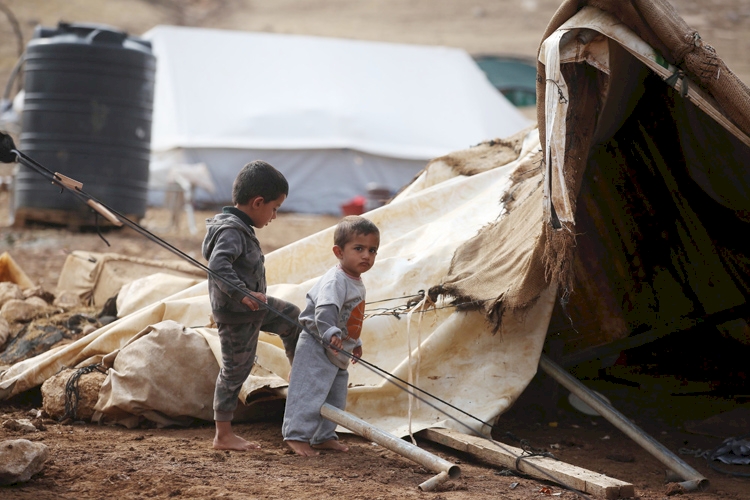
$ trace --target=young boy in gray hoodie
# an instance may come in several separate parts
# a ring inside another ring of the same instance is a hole
[[[234,181],[232,195],[233,207],[224,207],[222,213],[206,220],[207,232],[202,247],[203,256],[208,262],[208,268],[223,279],[208,275],[208,287],[213,317],[217,325],[221,345],[222,365],[216,382],[213,406],[216,431],[212,448],[243,451],[261,447],[234,434],[231,425],[241,387],[249,375],[254,363],[260,330],[278,334],[282,339],[287,356],[291,364],[300,330],[299,326],[272,312],[269,308],[296,321],[300,311],[297,306],[282,300],[266,296],[264,257],[253,227],[262,228],[276,218],[277,211],[288,195],[288,183],[284,176],[272,166],[264,161],[256,160],[245,165]]]

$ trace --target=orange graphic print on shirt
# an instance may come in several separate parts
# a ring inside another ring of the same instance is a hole
[[[346,325],[348,337],[356,340],[360,337],[365,311],[365,301],[361,301],[358,305],[354,307],[351,313]]]

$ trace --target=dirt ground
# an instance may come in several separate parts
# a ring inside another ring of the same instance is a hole
[[[1,487],[0,494],[7,499],[168,498],[294,498],[408,499],[419,498],[450,500],[503,498],[524,500],[556,496],[570,499],[579,497],[555,484],[505,474],[507,470],[491,467],[461,453],[420,441],[422,447],[460,466],[462,477],[446,482],[435,492],[420,492],[417,486],[435,474],[390,451],[359,438],[343,436],[351,448],[349,454],[327,453],[319,457],[303,458],[291,454],[281,442],[279,411],[272,411],[266,420],[235,426],[240,434],[261,443],[261,450],[244,453],[215,451],[209,448],[214,429],[211,424],[178,429],[132,429],[48,423],[42,432],[23,435],[0,428],[0,439],[24,438],[45,443],[50,448],[51,458],[41,473],[24,484]],[[532,446],[551,452],[559,459],[634,484],[637,498],[653,500],[666,498],[665,467],[604,421],[567,412],[556,428],[535,420],[520,409],[499,422],[499,439],[510,445],[519,445],[503,435],[506,431],[529,441]],[[727,477],[713,472],[702,459],[684,457],[686,461],[708,477],[712,484],[709,491],[685,495],[695,500],[748,498],[748,480]],[[714,446],[716,440],[701,439],[675,428],[654,422],[650,427],[663,430],[656,434],[660,441],[672,450],[684,446]],[[0,406],[1,419],[26,416],[26,410],[39,405],[31,399]]]
[[[556,484],[518,476],[458,452],[420,440],[420,446],[460,465],[463,474],[432,492],[420,492],[417,486],[435,474],[398,455],[355,436],[342,436],[352,449],[348,454],[328,453],[311,459],[292,455],[281,442],[281,407],[269,406],[263,418],[236,426],[239,434],[259,442],[263,449],[246,453],[214,451],[210,446],[214,426],[209,422],[186,428],[122,428],[87,424],[65,425],[43,419],[40,432],[24,434],[0,426],[0,440],[22,438],[46,443],[51,455],[43,471],[28,482],[0,488],[0,499],[166,498],[304,498],[397,499],[428,498],[432,500],[570,498],[579,497]],[[36,23],[54,27],[59,20],[113,24],[137,36],[157,24],[176,24],[178,17],[190,25],[454,46],[476,53],[500,53],[534,57],[543,30],[560,2],[556,0],[473,0],[469,3],[444,0],[243,0],[231,1],[63,0],[0,0],[14,12],[27,42]],[[567,392],[543,376],[537,376],[518,402],[497,421],[494,438],[520,448],[519,438],[533,448],[552,453],[558,460],[634,484],[637,499],[660,500],[674,492],[665,484],[665,466],[601,417],[585,416],[567,403]],[[723,397],[681,394],[676,388],[687,382],[666,374],[654,375],[619,373],[610,380],[588,379],[586,383],[608,397],[616,408],[711,482],[708,491],[687,493],[688,499],[750,499],[750,479],[716,472],[697,452],[715,448],[736,429],[727,425],[697,434],[695,423],[730,410],[750,410],[747,393]],[[0,253],[7,251],[36,284],[53,291],[66,256],[74,250],[109,252],[168,260],[174,256],[128,229],[105,233],[109,246],[96,234],[37,227],[8,228],[8,194],[0,191]],[[750,81],[750,10],[746,0],[674,0],[675,7],[745,82]],[[259,234],[266,253],[333,224],[337,218],[285,214]],[[201,220],[214,211],[196,213],[199,233],[190,235],[184,222],[177,228],[167,228],[168,213],[152,208],[141,223],[193,257],[200,258]],[[38,389],[0,403],[0,422],[28,417],[42,406]],[[0,18],[0,80],[4,84],[18,55],[12,28]],[[206,5],[224,3],[224,10],[213,12]],[[748,466],[734,466],[733,472],[749,474]]]

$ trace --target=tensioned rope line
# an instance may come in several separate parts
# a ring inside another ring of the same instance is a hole
[[[418,294],[415,294],[398,297],[395,297],[373,301],[366,302],[366,304],[373,304],[393,301],[397,300],[401,300],[409,298],[420,297],[424,297],[425,292],[423,291],[425,290],[420,290]]]
[[[0,161],[8,163],[20,160],[25,165],[63,189],[70,192],[98,213],[117,225],[125,225],[157,244],[194,265],[231,288],[254,301],[260,306],[272,313],[298,327],[324,346],[334,349],[332,345],[321,337],[307,330],[296,320],[276,310],[264,302],[219,275],[197,260],[131,220],[127,217],[84,191],[80,182],[56,172],[51,171],[20,151],[16,149],[11,137],[0,131]],[[496,427],[465,411],[361,358],[357,358],[350,353],[342,350],[346,357],[356,361],[391,384],[427,405],[469,431],[469,433],[486,440],[516,458],[516,462],[531,455],[517,455],[499,442],[480,433],[470,426],[426,399],[422,395],[426,396],[491,429],[496,429]],[[538,473],[568,490],[589,498],[585,493],[568,485],[531,462],[525,461],[528,466],[535,469]]]
[[[402,314],[407,313],[413,306],[408,303],[390,308],[374,308],[365,311],[365,319],[377,316],[394,316],[398,317]],[[472,305],[479,305],[487,302],[497,300],[493,298],[494,299],[481,299],[439,306],[430,307],[427,311],[420,311],[421,313],[425,313],[429,311],[434,311],[451,308],[458,309],[462,308],[466,309]]]

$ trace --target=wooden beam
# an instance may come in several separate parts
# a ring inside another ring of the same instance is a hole
[[[611,500],[636,496],[633,485],[613,478],[547,457],[539,456],[524,457],[517,461],[517,458],[526,454],[523,450],[500,443],[496,444],[485,438],[473,436],[446,429],[429,429],[418,432],[418,436],[453,449],[467,453],[493,465],[503,466],[541,480],[553,481],[591,495]]]

